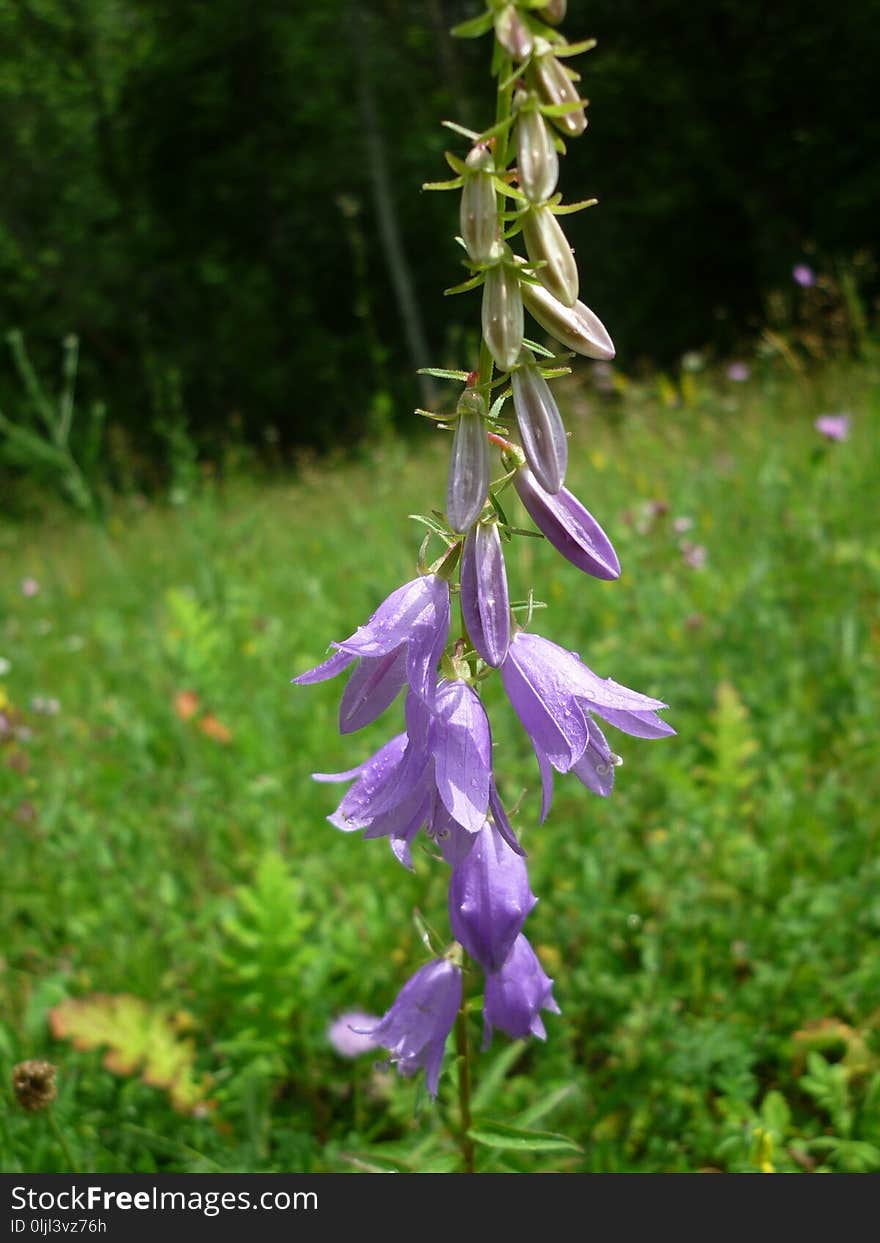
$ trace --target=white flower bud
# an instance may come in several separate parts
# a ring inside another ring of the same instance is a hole
[[[461,235],[466,245],[470,258],[477,263],[487,263],[492,257],[498,237],[497,197],[493,179],[493,164],[491,155],[486,147],[474,146],[465,160],[469,170],[462,189],[460,212]]]
[[[538,11],[538,17],[549,24],[556,26],[560,25],[565,18],[567,6],[567,0],[550,0],[545,6]]]
[[[535,80],[541,97],[546,104],[553,105],[578,102],[580,98],[574,85],[560,61],[552,55],[550,45],[544,40],[535,40],[535,56],[532,62]],[[583,107],[554,118],[555,124],[565,133],[572,136],[577,136],[583,133],[587,125],[586,115]]]
[[[515,5],[511,3],[502,8],[495,16],[494,23],[496,38],[503,49],[516,61],[523,61],[532,53],[533,41],[531,33],[525,25],[517,12]]]
[[[555,191],[558,179],[559,165],[558,155],[545,120],[535,107],[524,107],[518,114],[516,126],[517,159],[520,187],[530,202],[541,203],[548,199]],[[528,97],[521,93],[521,98],[525,101]]]
[[[548,207],[538,206],[528,210],[523,218],[523,234],[529,258],[532,263],[545,262],[546,266],[539,268],[535,274],[545,288],[567,307],[573,306],[577,299],[579,288],[578,269],[571,249],[557,219]]]
[[[615,357],[614,346],[606,329],[596,315],[579,300],[569,309],[541,286],[523,283],[522,288],[522,297],[530,313],[547,332],[566,347],[581,355],[595,359],[609,361]]]
[[[519,356],[522,345],[524,326],[523,306],[518,275],[506,264],[500,263],[487,270],[483,291],[482,310],[482,333],[496,364],[501,370],[506,371],[513,367]]]

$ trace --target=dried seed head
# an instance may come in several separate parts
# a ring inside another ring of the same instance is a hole
[[[56,1067],[47,1061],[32,1059],[17,1064],[12,1070],[12,1088],[17,1101],[21,1108],[29,1112],[38,1112],[48,1107],[56,1099],[57,1089],[55,1081]]]

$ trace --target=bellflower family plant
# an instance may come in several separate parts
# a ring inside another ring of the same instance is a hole
[[[656,739],[675,732],[657,714],[665,704],[594,673],[579,656],[531,630],[532,603],[511,606],[504,546],[521,536],[543,536],[578,570],[601,581],[617,579],[621,567],[609,537],[583,503],[565,487],[569,442],[549,380],[568,373],[569,350],[598,361],[614,358],[612,339],[596,315],[580,300],[578,269],[558,219],[593,202],[564,203],[556,188],[564,142],[585,132],[586,112],[569,59],[591,49],[593,42],[569,43],[557,28],[565,14],[565,0],[492,1],[486,12],[453,32],[464,37],[494,34],[492,71],[497,83],[496,119],[482,134],[444,123],[471,146],[464,156],[446,153],[455,178],[425,188],[460,191],[459,225],[468,279],[448,292],[482,289],[482,336],[479,357],[472,371],[429,370],[431,374],[463,385],[452,415],[420,411],[453,433],[445,511],[419,518],[428,528],[415,579],[397,588],[351,636],[333,641],[330,658],[293,680],[306,686],[349,671],[338,714],[341,733],[355,732],[384,714],[403,691],[404,728],[364,762],[346,772],[314,775],[317,781],[350,783],[329,823],[341,830],[388,840],[397,860],[411,869],[413,840],[423,831],[449,872],[449,919],[453,940],[414,972],[382,1019],[363,1018],[348,1025],[366,1048],[384,1048],[403,1076],[424,1069],[428,1092],[436,1097],[448,1038],[456,1027],[460,1143],[465,1169],[473,1169],[474,1151],[470,1130],[468,996],[477,968],[482,975],[484,1048],[497,1029],[516,1039],[546,1035],[541,1012],[560,1013],[549,980],[523,930],[536,899],[530,888],[526,857],[496,787],[491,726],[479,692],[484,681],[496,673],[534,749],[543,789],[541,822],[552,807],[553,773],[573,773],[593,794],[610,796],[619,759],[603,731],[604,725],[641,739]],[[508,519],[501,497],[512,486],[538,532],[518,530]],[[526,336],[526,312],[563,349],[556,353]],[[519,442],[499,421],[510,400]],[[428,564],[427,553],[432,537],[444,544],[442,556]],[[501,470],[493,480],[492,454],[498,450]]]

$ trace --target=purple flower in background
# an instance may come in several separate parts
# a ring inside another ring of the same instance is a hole
[[[499,971],[487,975],[484,996],[484,1049],[491,1042],[493,1028],[499,1028],[515,1039],[525,1039],[532,1035],[545,1040],[546,1032],[539,1013],[543,1008],[557,1014],[560,1010],[552,995],[552,981],[545,973],[527,938],[519,934],[507,959]]]
[[[792,278],[796,284],[803,288],[812,287],[816,282],[816,274],[808,264],[800,263],[794,266],[792,270]]]
[[[436,1097],[441,1066],[447,1037],[455,1021],[462,997],[461,969],[445,957],[428,963],[417,971],[404,986],[390,1009],[379,1022],[365,1033],[378,1045],[389,1051],[391,1062],[396,1063],[401,1076],[410,1077],[421,1067],[425,1068],[428,1091],[432,1097]]]
[[[814,422],[814,427],[821,435],[830,440],[840,442],[849,438],[850,416],[845,413],[821,415]]]
[[[586,573],[603,580],[619,578],[620,565],[610,541],[598,523],[577,499],[565,487],[553,496],[542,488],[527,467],[521,467],[514,476],[514,486],[525,508],[535,524],[548,540],[567,560]]]
[[[527,916],[537,901],[531,892],[524,858],[513,851],[494,825],[486,821],[466,857],[454,867],[449,890],[449,914],[453,935],[487,972],[498,970],[507,958]]]
[[[500,538],[497,524],[479,524],[471,529],[465,541],[461,559],[460,580],[462,613],[468,633],[477,652],[488,665],[498,668],[506,657],[510,639],[510,612],[508,586]]]
[[[33,598],[40,592],[40,584],[34,577],[27,577],[21,580],[20,587],[21,594],[26,598]]]
[[[347,684],[340,706],[340,732],[344,734],[359,729],[375,720],[389,705],[406,683],[426,703],[431,703],[436,682],[435,671],[446,644],[450,621],[449,583],[431,573],[417,578],[394,591],[374,613],[368,622],[346,639],[332,645],[338,650],[324,662],[293,679],[293,683],[309,685],[332,678],[360,657],[360,663]]]
[[[543,791],[542,821],[546,818],[552,799],[552,769],[564,773],[572,770],[590,788],[600,794],[610,793],[616,760],[598,726],[589,718],[591,712],[627,734],[648,739],[672,735],[676,732],[656,715],[667,705],[593,673],[577,655],[540,636],[520,631],[512,640],[507,658],[501,669],[502,681],[511,703],[532,742],[541,771]]]
[[[327,1038],[337,1053],[344,1057],[353,1058],[376,1047],[376,1040],[372,1035],[364,1033],[373,1029],[380,1021],[379,1017],[359,1011],[351,1011],[341,1015],[327,1028]]]
[[[681,542],[680,547],[683,561],[688,567],[694,570],[702,570],[705,566],[708,557],[708,553],[706,547],[699,544],[695,544],[690,541],[685,540]]]
[[[727,366],[726,375],[729,380],[737,383],[746,382],[750,377],[751,372],[749,366],[745,362],[739,361],[734,361]]]

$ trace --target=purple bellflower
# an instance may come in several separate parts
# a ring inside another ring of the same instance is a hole
[[[542,822],[546,817],[552,800],[552,769],[564,773],[572,770],[587,787],[600,795],[609,795],[613,782],[613,766],[617,762],[591,712],[631,736],[649,739],[672,735],[676,732],[656,715],[667,705],[593,673],[575,654],[540,636],[520,631],[513,639],[500,673],[507,695],[531,741],[538,760],[543,786]]]
[[[486,971],[496,971],[502,967],[523,927],[526,918],[538,899],[531,892],[524,858],[513,851],[494,825],[487,821],[467,855],[454,867],[449,890],[449,914],[453,935]]]
[[[406,700],[407,731],[393,738],[363,764],[338,774],[314,774],[314,779],[323,782],[355,780],[335,812],[327,819],[343,831],[363,830],[366,838],[390,837],[396,856],[407,866],[411,866],[409,844],[423,824],[433,837],[448,829],[449,821],[470,833],[479,833],[495,800],[491,764],[491,733],[485,710],[473,689],[462,681],[442,681],[437,688],[434,713],[429,712],[419,698],[411,691]]]
[[[479,523],[471,529],[464,543],[460,573],[461,610],[467,630],[474,647],[483,660],[492,667],[499,667],[506,657],[510,639],[510,609],[507,579],[498,527],[495,523],[487,524]]]
[[[333,645],[337,650],[324,662],[293,679],[295,684],[308,685],[331,679],[360,657],[360,664],[348,682],[340,706],[340,733],[350,733],[374,721],[390,704],[406,683],[425,704],[431,703],[436,683],[435,671],[446,644],[450,621],[449,587],[445,580],[432,573],[418,577],[394,591],[373,614],[368,622],[346,639]]]
[[[586,573],[603,580],[616,579],[620,573],[620,564],[609,539],[599,524],[579,501],[567,489],[561,488],[555,496],[544,490],[527,467],[520,467],[514,478],[514,486],[525,508],[535,524],[548,540],[567,560]]]
[[[447,1037],[455,1021],[462,997],[462,977],[460,968],[446,957],[436,959],[419,969],[404,986],[390,1009],[376,1025],[364,1032],[375,1044],[388,1050],[392,1061],[404,1077],[410,1077],[420,1068],[425,1068],[428,1091],[432,1097],[436,1097],[440,1072]]]
[[[499,1028],[515,1039],[525,1039],[532,1035],[545,1040],[546,1031],[539,1012],[544,1009],[557,1014],[560,1010],[552,995],[552,981],[545,973],[527,938],[521,933],[516,939],[507,959],[499,971],[487,974],[484,995],[484,1031],[483,1048],[487,1047],[491,1040],[493,1028]]]

